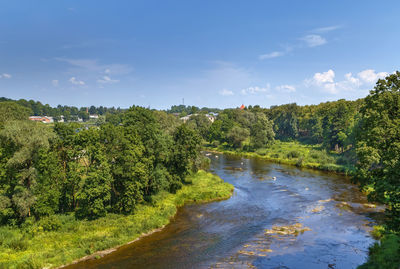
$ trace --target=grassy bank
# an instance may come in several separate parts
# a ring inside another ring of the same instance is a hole
[[[396,269],[400,268],[400,235],[389,232],[385,232],[382,226],[375,226],[372,234],[375,239],[380,240],[373,244],[369,249],[369,254],[367,262],[362,265],[357,268],[359,269],[378,269],[382,268],[389,269]],[[380,227],[377,230],[376,227]]]
[[[166,225],[176,213],[178,207],[188,203],[200,203],[226,199],[231,196],[233,189],[232,185],[224,182],[218,177],[204,171],[200,171],[187,179],[193,183],[184,186],[175,194],[162,192],[155,196],[151,204],[144,204],[138,205],[134,215],[125,215],[109,214],[105,217],[92,221],[78,220],[72,215],[60,215],[51,220],[56,231],[43,231],[49,228],[39,222],[25,227],[18,228],[0,227],[0,268],[40,268],[47,267],[51,268],[70,263],[77,259],[96,252],[125,244],[139,237],[143,234]]]
[[[351,163],[345,155],[332,152],[327,152],[319,145],[312,145],[302,144],[298,142],[289,142],[275,141],[275,143],[269,148],[260,149],[254,152],[250,152],[241,150],[235,150],[227,148],[223,145],[217,147],[213,147],[209,145],[206,145],[206,149],[231,154],[237,154],[246,157],[256,157],[282,164],[294,165],[298,167],[316,169],[325,171],[340,172],[338,173],[350,174],[354,172],[354,166],[349,163]]]

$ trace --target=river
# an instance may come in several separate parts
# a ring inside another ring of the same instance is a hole
[[[210,157],[212,161],[210,170],[236,187],[233,195],[229,200],[200,205],[189,205],[179,209],[177,215],[162,231],[154,233],[132,244],[125,246],[102,258],[79,263],[67,268],[247,268],[355,268],[366,260],[369,245],[374,242],[368,232],[374,223],[372,216],[381,209],[367,203],[366,199],[346,177],[334,174],[309,170],[301,170],[295,167],[276,164],[257,159],[250,159],[213,153]]]

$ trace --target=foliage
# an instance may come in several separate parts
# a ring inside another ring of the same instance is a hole
[[[232,128],[227,135],[227,142],[231,144],[233,148],[242,148],[243,144],[244,141],[249,138],[250,133],[248,129],[243,128],[236,126]]]
[[[21,120],[27,120],[31,113],[31,110],[27,108],[10,101],[6,101],[4,102],[0,102],[0,128],[4,123],[8,121]]]
[[[343,157],[343,153],[329,152],[324,149],[321,144],[317,145],[309,145],[297,142],[287,142],[275,141],[272,145],[267,148],[262,148],[258,149],[254,152],[247,152],[243,150],[236,150],[234,151],[224,148],[223,145],[218,147],[211,147],[211,149],[233,154],[239,154],[248,157],[255,157],[264,159],[279,163],[294,165],[301,167],[321,170],[338,172],[348,174],[352,174],[354,171],[354,166],[352,165],[340,163]]]
[[[261,113],[256,113],[255,116],[255,120],[251,127],[250,132],[250,143],[253,149],[258,149],[263,147],[267,147],[273,144],[275,134],[273,130],[273,122],[266,117],[265,114]]]
[[[369,194],[369,198],[374,201],[382,202],[388,206],[388,212],[391,216],[390,220],[388,224],[394,230],[400,231],[400,134],[400,71],[389,76],[384,80],[379,80],[375,87],[365,99],[365,103],[361,109],[361,119],[357,136],[357,146],[356,150],[359,161],[357,168],[357,174],[356,178],[363,187],[368,186],[372,187],[372,191]]]

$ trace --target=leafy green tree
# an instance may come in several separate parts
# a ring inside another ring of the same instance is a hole
[[[183,182],[185,178],[192,169],[193,165],[199,154],[201,143],[201,139],[197,133],[193,130],[189,128],[186,124],[182,124],[182,125],[178,127],[174,134],[173,139],[174,139],[173,154],[171,162],[174,174],[178,176],[181,181]]]
[[[163,111],[154,111],[154,114],[159,126],[161,130],[165,131],[168,135],[172,135],[175,130],[181,123],[180,119],[177,117],[171,114],[169,114]]]
[[[369,198],[375,201],[381,202],[387,205],[387,209],[391,216],[390,225],[392,229],[400,230],[400,157],[400,72],[396,72],[383,80],[379,80],[375,87],[365,99],[365,103],[361,110],[361,118],[357,140],[356,150],[359,161],[357,168],[357,178],[362,186],[366,187],[370,190]]]
[[[39,157],[39,153],[41,149],[47,150],[50,145],[50,140],[55,139],[55,134],[46,126],[39,123],[28,121],[12,121],[4,123],[4,128],[0,131],[0,139],[2,147],[8,155],[7,162],[5,166],[7,182],[2,183],[7,186],[8,191],[8,198],[12,201],[12,205],[15,210],[15,214],[21,219],[31,215],[31,210],[37,197],[34,194],[34,187],[36,183],[38,172],[35,166],[35,162]]]
[[[39,218],[43,216],[49,216],[59,212],[61,193],[63,181],[63,176],[61,163],[56,151],[52,147],[48,150],[42,148],[39,151],[38,159],[35,166],[38,174],[35,186],[33,188],[33,192],[36,199],[35,203],[33,206],[33,212],[36,217]]]
[[[294,103],[292,104],[288,104],[280,106],[272,106],[267,112],[269,118],[273,120],[274,124],[274,130],[276,134],[277,138],[285,140],[289,139],[293,139],[297,138],[299,133],[298,126],[298,119],[299,107]]]
[[[192,116],[188,122],[188,125],[193,127],[200,135],[203,139],[207,139],[209,133],[209,129],[212,123],[211,122],[206,116],[202,114],[200,114]]]
[[[223,139],[223,134],[222,127],[223,121],[219,119],[216,119],[211,125],[209,129],[208,136],[208,141],[211,142],[216,141],[220,141],[220,143]]]
[[[248,129],[243,128],[236,126],[232,128],[227,135],[227,140],[229,144],[233,147],[238,149],[242,148],[243,144],[244,141],[249,138],[250,133]]]
[[[111,171],[113,179],[112,186],[112,203],[114,211],[122,213],[132,213],[137,203],[143,201],[144,193],[149,178],[147,168],[149,161],[143,154],[145,150],[140,138],[137,133],[135,127],[130,127],[114,126],[109,124],[102,127],[101,138],[104,142],[106,154],[111,164]]]
[[[10,101],[6,101],[8,102],[0,102],[0,129],[4,123],[9,121],[20,120],[28,120],[29,116],[33,113],[30,109],[17,104],[17,103]]]
[[[102,150],[102,148],[99,144],[98,147],[90,149],[94,151],[90,153],[92,162],[84,178],[84,182],[82,188],[76,197],[79,205],[76,214],[77,217],[82,218],[94,219],[100,217],[105,216],[108,210],[110,210],[111,190],[111,183],[112,179],[109,166]]]
[[[256,120],[255,122],[252,126],[250,132],[250,143],[252,147],[252,148],[256,149],[269,146],[274,142],[274,138],[275,134],[273,130],[273,122],[269,120],[268,119],[265,115],[264,113],[260,112],[256,114]]]

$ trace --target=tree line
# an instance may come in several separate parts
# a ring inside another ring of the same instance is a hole
[[[77,121],[79,117],[85,121],[89,119],[89,115],[107,115],[112,114],[119,113],[124,111],[124,109],[112,107],[108,108],[108,107],[101,106],[97,107],[93,106],[87,107],[80,107],[80,108],[73,106],[59,105],[56,107],[52,107],[48,104],[43,104],[38,101],[21,99],[17,100],[13,100],[5,97],[0,97],[0,102],[14,102],[24,107],[28,108],[30,112],[30,116],[47,116],[54,117],[56,121],[61,120],[61,116],[63,116],[64,121]]]

